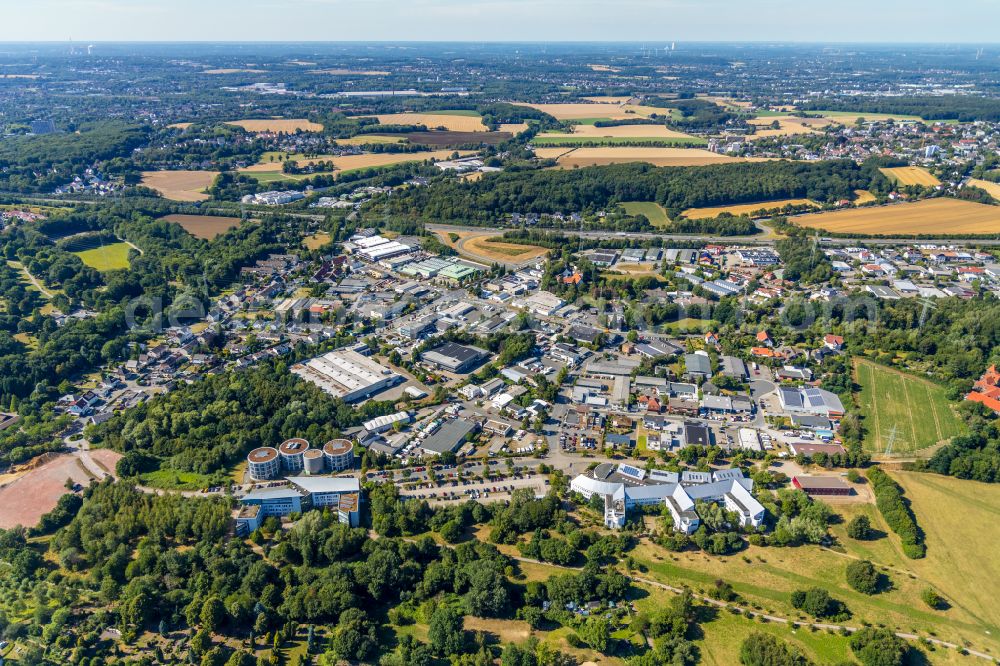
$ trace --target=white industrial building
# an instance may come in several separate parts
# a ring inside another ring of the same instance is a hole
[[[393,414],[376,417],[362,424],[364,429],[375,433],[380,433],[390,429],[397,423],[401,423],[406,424],[410,422],[411,418],[410,414],[404,410]]]
[[[302,363],[294,365],[291,371],[305,380],[318,386],[326,392],[347,402],[354,402],[368,397],[397,383],[402,378],[388,368],[357,352],[349,349],[339,349]]]
[[[386,238],[379,235],[358,239],[353,242],[357,248],[355,253],[371,261],[375,262],[395,257],[412,252],[413,248],[407,245]]]
[[[701,524],[695,508],[695,501],[721,502],[726,510],[738,513],[742,527],[759,528],[764,519],[765,509],[752,495],[753,481],[737,469],[718,470],[710,473],[690,472],[677,473],[654,470],[648,474],[643,470],[623,464],[616,467],[606,463],[598,466],[588,474],[578,476],[571,481],[570,489],[588,499],[596,494],[605,499],[605,525],[614,530],[624,526],[628,510],[639,506],[664,504],[672,515],[675,529],[687,534],[693,533]]]

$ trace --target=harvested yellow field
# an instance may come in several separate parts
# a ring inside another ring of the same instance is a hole
[[[573,126],[572,136],[600,138],[610,137],[615,138],[690,138],[691,135],[671,129],[663,125],[623,125],[607,127],[598,127],[593,125],[585,124]],[[566,134],[556,133],[544,133],[537,136],[540,139],[566,137]]]
[[[870,192],[866,190],[854,190],[857,197],[854,201],[855,205],[862,205],[873,202],[877,200],[875,196]]]
[[[201,73],[212,75],[221,75],[239,73],[248,73],[259,74],[266,73],[265,70],[240,68],[218,68],[214,69],[205,70]]]
[[[618,68],[607,65],[601,64],[589,64],[588,66],[592,71],[599,72],[604,72],[617,73],[622,71]]]
[[[381,114],[377,116],[380,124],[387,125],[423,125],[430,129],[436,129],[443,126],[448,131],[463,132],[479,132],[488,131],[480,117],[476,116],[424,113],[398,113],[394,114]]]
[[[516,135],[527,130],[529,126],[527,123],[512,123],[508,124],[500,124],[497,131],[510,133]]]
[[[616,120],[634,119],[638,117],[648,117],[654,114],[666,116],[670,114],[670,109],[649,106],[604,102],[587,102],[583,103],[553,103],[547,104],[515,103],[515,105],[531,107],[548,114],[559,120],[567,121],[598,118]],[[602,98],[616,101],[623,99],[627,102],[629,98]]]
[[[476,258],[499,262],[508,261],[525,261],[547,255],[548,249],[537,246],[526,245],[504,242],[495,237],[483,236],[475,236],[460,243],[460,249]]]
[[[319,232],[303,239],[303,245],[310,250],[317,250],[331,241],[331,237],[329,233],[323,232]]]
[[[833,124],[832,120],[824,118],[803,118],[791,116],[779,116],[750,119],[748,123],[758,127],[757,131],[752,135],[747,136],[749,140],[777,136],[789,136],[799,134],[805,134],[817,132],[822,128]],[[778,129],[771,129],[771,125],[776,121],[780,124]]]
[[[725,206],[696,208],[685,210],[682,215],[690,219],[709,219],[714,218],[724,213],[728,213],[735,216],[746,215],[754,218],[758,213],[763,214],[782,209],[788,206],[806,206],[819,207],[816,202],[806,199],[788,199],[784,200]]]
[[[333,158],[334,166],[339,170],[345,171],[362,168],[377,167],[431,159],[436,160],[448,160],[455,151],[449,150],[439,150],[435,151],[425,151],[410,153],[382,153],[354,155]],[[464,157],[474,153],[468,151],[464,151],[459,154]]]
[[[905,167],[885,168],[879,169],[883,174],[897,185],[904,186],[916,185],[932,187],[940,185],[940,181],[927,170],[920,167],[910,166]]]
[[[995,200],[1000,201],[1000,184],[978,179],[970,179],[968,184],[984,190],[990,194]]]
[[[240,126],[248,132],[256,133],[269,132],[280,132],[293,133],[298,130],[314,132],[323,130],[323,126],[305,119],[253,119],[232,121],[225,124]]]
[[[214,171],[154,171],[152,172],[143,172],[142,185],[157,191],[165,198],[177,201],[190,202],[207,200],[210,196],[204,192],[213,182],[219,174]]]
[[[733,108],[748,109],[753,106],[751,102],[735,100],[730,98],[713,96],[703,96],[699,95],[698,98],[710,101],[720,106],[728,108]]]
[[[271,161],[263,161],[257,164],[241,169],[241,172],[257,173],[262,172],[282,172],[283,168],[283,162],[278,159]],[[301,167],[312,166],[318,163],[333,161],[342,158],[332,155],[321,155],[310,158],[304,158],[292,155],[290,159],[295,162]]]
[[[975,235],[1000,233],[1000,207],[948,198],[936,198],[890,205],[848,209],[804,215],[793,218],[794,225],[819,229],[837,233],[853,233],[871,235]]]
[[[622,147],[584,147],[569,151],[562,148],[548,149],[536,149],[535,153],[540,157],[556,157],[560,167],[566,168],[638,162],[643,162],[658,166],[698,166],[736,162],[749,160],[715,153],[701,149],[657,147]]]
[[[192,126],[194,124],[191,122],[182,122],[178,123],[174,123],[167,126],[169,128],[185,130]]]

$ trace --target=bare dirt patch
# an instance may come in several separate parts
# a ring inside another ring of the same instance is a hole
[[[219,174],[214,171],[155,171],[153,172],[143,172],[142,185],[158,191],[164,197],[176,201],[191,202],[208,200],[209,195],[203,191],[210,186]]]
[[[428,131],[426,132],[414,132],[403,135],[410,143],[415,144],[433,146],[459,146],[471,144],[483,144],[494,145],[513,138],[513,134],[506,132],[466,132],[444,131]]]
[[[232,228],[239,226],[241,222],[240,218],[197,215],[172,214],[166,216],[162,219],[176,223],[183,227],[189,234],[198,238],[210,240]]]
[[[67,492],[65,485],[67,479],[71,479],[76,483],[86,486],[95,475],[89,471],[77,457],[69,454],[58,454],[30,470],[0,489],[0,528],[8,529],[18,525],[29,527],[36,525],[43,514],[53,509],[61,496]],[[97,450],[89,452],[91,457],[105,472],[113,471],[119,455],[111,450]]]

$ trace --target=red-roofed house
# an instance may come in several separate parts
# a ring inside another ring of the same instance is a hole
[[[1000,413],[1000,374],[995,365],[991,365],[975,383],[973,391],[966,395],[966,400],[982,403],[995,412]]]
[[[839,350],[843,347],[844,340],[842,336],[827,334],[824,338],[824,343],[826,347],[832,350]]]
[[[773,347],[773,341],[767,332],[762,330],[756,334],[756,340],[763,345],[769,347]]]

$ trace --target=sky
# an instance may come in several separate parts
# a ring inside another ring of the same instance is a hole
[[[947,3],[924,0],[625,0],[0,0],[0,41],[378,41],[732,41],[997,43],[1000,39],[1000,0],[952,0]]]

